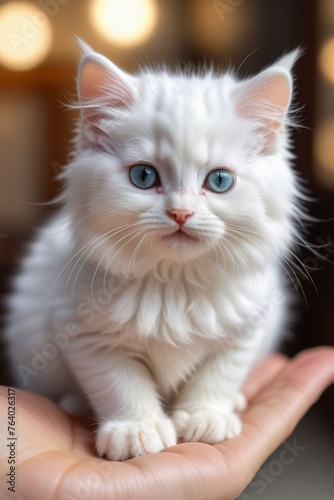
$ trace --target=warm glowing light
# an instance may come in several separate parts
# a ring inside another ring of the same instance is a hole
[[[39,7],[27,2],[19,2],[13,1],[6,4],[0,7],[0,63],[12,70],[21,71],[30,69],[41,63],[47,55],[51,46],[53,36],[52,27],[47,15]]]
[[[152,33],[156,25],[157,17],[157,8],[155,0],[93,0],[91,7],[91,11],[92,19],[99,33],[106,39],[119,45],[128,46],[136,45],[144,42]]]
[[[334,37],[331,37],[323,44],[320,50],[319,59],[319,64],[321,71],[323,75],[330,83],[334,85]]]
[[[334,182],[334,119],[330,119],[319,126],[315,136],[315,153],[316,159],[320,166],[322,170],[322,176],[327,178],[331,178]]]

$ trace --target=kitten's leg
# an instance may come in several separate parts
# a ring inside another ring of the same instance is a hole
[[[125,354],[123,349],[92,351],[86,352],[82,345],[80,349],[71,350],[71,365],[82,388],[93,408],[99,423],[96,440],[97,453],[101,456],[105,456],[109,459],[119,461],[149,453],[158,452],[165,448],[176,444],[176,433],[173,423],[163,412],[152,376],[146,366],[140,361]],[[73,357],[76,351],[77,356]]]
[[[213,444],[238,435],[241,431],[241,421],[236,412],[244,409],[247,401],[239,391],[248,373],[255,356],[257,344],[262,337],[261,332],[257,332],[255,338],[244,340],[207,360],[181,390],[174,406],[173,421],[180,437],[187,441],[199,441]]]

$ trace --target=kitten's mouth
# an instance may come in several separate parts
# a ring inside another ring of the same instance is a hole
[[[175,242],[179,243],[186,242],[190,243],[199,242],[198,238],[195,237],[187,233],[181,229],[178,229],[178,230],[172,233],[162,237],[163,240],[171,242]]]

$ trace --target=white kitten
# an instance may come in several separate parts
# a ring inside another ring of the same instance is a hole
[[[17,383],[26,388],[73,405],[72,394],[82,391],[92,407],[99,423],[96,442],[97,453],[115,461],[158,451],[177,443],[177,439],[215,443],[240,434],[242,424],[236,412],[244,406],[241,387],[254,361],[276,343],[286,316],[281,280],[282,262],[289,257],[291,241],[297,238],[293,221],[301,214],[297,204],[299,193],[291,166],[286,126],[292,90],[291,67],[298,53],[291,53],[255,77],[240,82],[230,74],[220,76],[210,72],[202,75],[144,71],[137,76],[129,76],[104,57],[82,44],[84,55],[79,66],[78,87],[81,116],[77,137],[76,155],[64,174],[63,207],[39,234],[22,266],[10,303],[9,323],[6,334]],[[170,408],[170,414],[164,409],[163,402]]]

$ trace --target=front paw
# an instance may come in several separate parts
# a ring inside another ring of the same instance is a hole
[[[122,461],[149,453],[155,453],[160,451],[165,448],[175,445],[177,440],[175,429],[170,419],[165,417],[157,419],[148,418],[137,421],[108,421],[100,425],[97,434],[96,445],[98,456],[106,456],[109,460]]]
[[[173,421],[179,436],[186,442],[202,442],[210,444],[214,444],[234,437],[240,434],[242,427],[240,418],[236,413],[232,412],[220,413],[209,410],[199,410],[191,412],[179,410],[173,414]]]

